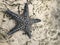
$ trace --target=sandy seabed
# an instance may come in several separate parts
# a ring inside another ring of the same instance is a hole
[[[15,33],[12,36],[7,36],[6,33],[15,26],[15,21],[11,19],[9,19],[9,17],[5,15],[4,14],[3,12],[1,12],[2,9],[4,8],[5,9],[7,8],[3,5],[6,4],[6,5],[10,10],[12,10],[13,12],[15,12],[15,13],[19,13],[17,12],[18,9],[17,9],[18,6],[17,6],[17,4],[21,4],[19,8],[20,8],[20,13],[22,13],[22,10],[24,6],[24,3],[26,3],[26,0],[0,0],[0,45],[60,45],[60,23],[59,22],[60,22],[60,0],[30,0],[32,2],[29,4],[29,15],[31,18],[38,18],[38,19],[41,19],[41,22],[34,24],[31,26],[32,27],[31,30],[32,30],[32,38],[31,39],[28,38],[28,36],[22,34],[23,33],[22,31],[19,31]],[[15,6],[10,6],[10,5],[15,4]],[[8,4],[5,3],[4,1],[6,1]],[[8,4],[10,4],[9,6]],[[5,38],[4,38],[5,35]],[[2,9],[1,9],[2,8]]]

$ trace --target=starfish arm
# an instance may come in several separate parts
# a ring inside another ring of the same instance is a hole
[[[4,12],[7,14],[13,18],[13,19],[17,21],[21,20],[21,17],[17,14],[8,9]]]
[[[29,20],[33,23],[31,24],[41,22],[41,20],[39,19],[31,19]]]
[[[23,28],[24,27],[19,26],[21,25],[16,25],[15,27],[10,30],[7,34],[9,35],[13,34]]]
[[[25,34],[30,38],[31,38],[32,34],[31,36],[31,31],[29,26],[26,25],[24,29]]]
[[[25,17],[29,16],[29,14],[28,3],[25,3],[24,10],[22,15]]]

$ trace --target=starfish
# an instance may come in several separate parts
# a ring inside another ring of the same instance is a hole
[[[29,14],[28,3],[25,3],[24,10],[22,14],[20,15],[17,14],[13,12],[9,9],[5,10],[5,13],[12,17],[12,19],[14,19],[17,23],[14,28],[13,28],[6,34],[10,35],[20,30],[21,30],[25,32],[25,35],[26,33],[28,37],[31,38],[32,34],[31,36],[31,32],[30,28],[32,24],[42,21],[39,19],[33,19],[29,17]]]

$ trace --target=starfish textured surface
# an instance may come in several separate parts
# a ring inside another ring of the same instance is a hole
[[[29,12],[28,7],[28,3],[25,3],[24,9],[23,13],[19,16],[20,15],[16,14],[8,9],[5,11],[5,13],[12,17],[17,23],[15,27],[10,30],[7,34],[10,35],[20,30],[22,30],[26,33],[24,34],[27,34],[30,39],[31,37],[31,32],[30,28],[33,23],[36,23],[42,21],[39,19],[33,19],[29,17]],[[31,22],[32,21],[34,22]]]

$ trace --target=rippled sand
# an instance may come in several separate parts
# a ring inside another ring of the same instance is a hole
[[[11,19],[8,18],[10,17],[4,16],[4,13],[2,12],[0,12],[0,27],[1,27],[0,31],[1,35],[0,33],[1,37],[0,35],[0,45],[60,45],[60,0],[31,0],[31,3],[29,5],[29,16],[32,18],[36,18],[41,19],[41,22],[34,24],[30,27],[33,27],[31,28],[32,32],[32,38],[30,39],[26,36],[28,35],[23,35],[23,33],[22,35],[23,31],[19,31],[15,33],[9,38],[8,37],[7,35],[6,37],[6,33],[15,26],[15,21]],[[22,10],[24,6],[24,3],[26,3],[26,0],[15,0],[17,1],[13,0],[14,1],[10,0],[11,1],[8,0],[5,2],[9,3],[7,4],[5,3],[1,0],[0,3],[0,11],[4,8],[5,9],[7,8],[2,4],[6,4],[7,7],[11,10],[16,13],[19,13],[16,11],[18,11],[17,7],[19,6],[15,5],[17,6],[11,6],[7,5],[9,4],[13,5],[11,4],[22,4],[20,6],[20,10],[21,12],[20,13],[24,12]],[[4,38],[1,34],[2,34],[7,38]]]

